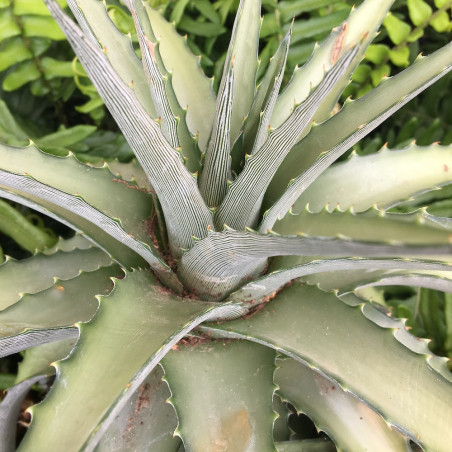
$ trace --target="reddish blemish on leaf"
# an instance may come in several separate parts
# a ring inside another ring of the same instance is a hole
[[[348,27],[348,23],[344,23],[335,44],[332,54],[332,64],[334,64],[337,62],[338,58],[343,46],[343,42]]]
[[[448,172],[449,168],[448,165],[444,164],[444,166],[443,167],[445,172]]]
[[[136,185],[130,185],[128,182],[121,179],[112,179],[113,182],[120,183],[124,184],[127,188],[134,189],[138,190],[145,193],[151,193],[155,194],[155,192],[151,190],[152,191],[147,190]]]
[[[154,62],[156,61],[155,56],[155,48],[156,44],[151,42],[145,35],[144,37],[146,45],[148,48],[150,52],[152,59]]]

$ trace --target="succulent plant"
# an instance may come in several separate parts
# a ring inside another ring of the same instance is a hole
[[[213,451],[371,450],[408,450],[411,440],[427,450],[447,451],[452,441],[452,376],[444,359],[430,353],[426,341],[410,336],[403,321],[390,317],[377,287],[389,285],[409,285],[451,292],[450,242],[452,221],[424,210],[392,214],[389,207],[451,183],[452,147],[412,145],[401,151],[382,150],[377,154],[333,163],[381,122],[452,68],[452,44],[448,45],[412,65],[356,101],[349,101],[335,114],[338,99],[394,1],[367,0],[319,47],[280,94],[291,31],[284,37],[259,86],[255,86],[260,18],[260,0],[241,0],[217,97],[183,39],[158,13],[139,0],[126,2],[134,18],[142,58],[138,58],[129,41],[111,22],[102,1],[68,0],[79,27],[62,11],[55,0],[45,0],[135,154],[137,163],[110,162],[101,168],[83,164],[72,155],[59,157],[42,152],[32,143],[24,148],[0,145],[0,195],[42,212],[72,227],[78,234],[21,262],[8,258],[0,267],[0,344],[2,356],[26,350],[17,378],[0,407],[0,437],[5,451],[14,450],[16,418],[23,398],[33,384],[55,371],[57,376],[43,402],[31,408],[32,422],[18,449],[22,451],[92,450]],[[291,407],[306,414],[331,440],[296,437],[288,426]]]

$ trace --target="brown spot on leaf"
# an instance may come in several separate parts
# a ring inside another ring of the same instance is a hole
[[[343,46],[343,43],[348,26],[348,24],[344,23],[337,39],[335,45],[333,49],[331,62],[334,64],[337,62],[338,58]]]
[[[143,410],[141,409],[148,407],[150,402],[149,400],[149,396],[150,384],[146,383],[140,386],[140,393],[137,400],[135,410],[135,414],[137,414]]]
[[[252,435],[252,431],[249,419],[249,412],[243,409],[236,411],[221,419],[211,419],[212,424],[208,437],[200,438],[194,449],[209,452],[246,452],[250,446]]]
[[[140,187],[136,185],[130,185],[127,181],[120,179],[119,179],[115,178],[117,179],[112,179],[113,182],[120,183],[124,184],[127,188],[134,189],[141,191],[141,192],[155,194],[155,191],[150,191]]]

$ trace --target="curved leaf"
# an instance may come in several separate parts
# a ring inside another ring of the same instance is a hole
[[[309,134],[292,149],[278,170],[269,187],[266,194],[265,207],[270,207],[279,197],[283,197],[274,208],[272,221],[276,221],[277,216],[282,217],[303,191],[308,186],[335,160],[387,118],[414,97],[447,73],[452,69],[452,44],[449,44],[427,57],[419,57],[414,64],[399,74],[389,79],[385,79],[379,86],[358,100],[346,102],[342,110],[325,122],[313,128]],[[295,179],[294,183],[290,182]]]
[[[181,108],[173,87],[173,80],[172,73],[167,71],[162,59],[160,52],[160,45],[154,34],[145,6],[141,0],[131,0],[128,5],[129,9],[131,10],[142,48],[143,60],[147,66],[146,60],[148,60],[149,68],[152,72],[150,81],[151,89],[156,106],[159,111],[158,115],[161,119],[162,129],[167,129],[169,133],[173,137],[170,142],[175,148],[177,142],[180,143],[181,152],[184,158],[186,167],[193,172],[199,171],[200,167],[200,151],[194,137],[190,132],[187,125],[187,107]],[[158,68],[160,74],[153,69]],[[173,134],[177,131],[177,137]],[[151,88],[155,84],[155,89]]]
[[[2,452],[14,452],[16,443],[16,428],[22,404],[31,387],[37,382],[44,379],[46,377],[41,375],[40,376],[36,376],[24,381],[9,389],[7,394],[0,404],[0,443],[2,446]]]
[[[0,265],[0,310],[7,308],[20,300],[24,293],[33,294],[53,286],[56,278],[63,280],[67,280],[78,276],[82,271],[85,272],[95,271],[101,267],[109,266],[112,262],[108,255],[98,248],[93,247],[83,250],[77,249],[69,252],[59,251],[49,255],[43,254],[37,254],[30,258],[17,261],[8,257],[6,262]]]
[[[30,176],[42,183],[69,194],[81,196],[89,204],[109,217],[119,219],[124,229],[139,240],[146,242],[152,247],[145,222],[151,217],[152,200],[149,194],[117,179],[105,168],[94,168],[78,161],[75,156],[71,154],[67,157],[58,157],[47,154],[41,151],[33,145],[23,148],[0,145],[0,165],[1,169],[8,172]]]
[[[127,450],[162,452],[177,452],[181,443],[180,439],[172,436],[177,426],[177,416],[172,406],[166,402],[171,395],[167,385],[163,380],[163,371],[158,365],[149,375],[131,397],[128,403],[111,424],[96,447],[96,452],[121,452]]]
[[[87,36],[91,36],[91,41],[95,43],[99,42],[112,67],[126,85],[131,87],[140,102],[150,116],[154,119],[158,118],[155,107],[143,69],[141,62],[135,53],[129,38],[121,33],[114,24],[107,13],[106,4],[102,2],[90,0],[69,0],[68,4],[81,26]]]
[[[277,169],[295,143],[297,131],[310,122],[315,111],[321,101],[333,87],[335,83],[342,74],[349,61],[356,55],[357,48],[348,51],[339,61],[325,76],[322,81],[303,104],[298,105],[292,115],[278,128],[269,134],[265,142],[258,151],[249,156],[242,171],[236,180],[232,183],[222,204],[215,213],[215,223],[219,229],[225,224],[236,229],[242,229],[246,226],[253,227],[260,209],[262,197]]]
[[[278,393],[282,395],[284,400],[291,403],[297,410],[306,413],[316,425],[317,429],[324,431],[335,443],[339,450],[378,450],[406,452],[408,448],[407,440],[399,433],[391,429],[389,425],[376,413],[351,393],[343,390],[341,387],[315,371],[291,358],[277,360],[277,369],[275,373],[275,383],[279,386]]]
[[[52,375],[55,373],[55,368],[51,364],[56,361],[67,357],[75,346],[78,339],[78,332],[76,328],[74,328],[75,333],[76,333],[74,338],[64,339],[60,341],[52,342],[27,349],[22,353],[23,359],[18,366],[18,371],[16,377],[16,383],[20,382],[35,375],[41,374]]]
[[[9,186],[8,191],[0,187],[0,196],[6,199],[19,203],[53,218],[80,233],[101,248],[105,253],[125,267],[130,268],[134,266],[146,265],[146,261],[130,248],[106,233],[103,229],[97,226],[90,221],[62,207],[56,205],[50,202],[33,196],[28,193],[22,193],[17,190],[12,190]]]
[[[299,278],[323,273],[320,280],[327,280],[330,282],[335,279],[331,277],[330,272],[346,272],[353,273],[353,280],[360,281],[356,277],[356,271],[361,275],[362,281],[366,281],[366,277],[370,270],[382,274],[389,273],[388,270],[409,270],[417,272],[423,270],[433,274],[436,272],[452,272],[452,264],[441,262],[400,259],[362,259],[354,258],[352,259],[333,259],[315,260],[311,262],[272,272],[247,284],[237,291],[229,296],[230,300],[237,301],[258,303],[273,295],[285,285],[291,281]],[[451,281],[448,281],[448,287],[452,288]],[[342,289],[338,285],[334,290]],[[452,273],[449,273],[451,279]],[[342,280],[346,282],[346,278]]]
[[[299,233],[310,235],[348,238],[356,240],[372,240],[410,244],[432,244],[449,243],[452,238],[450,229],[442,226],[435,221],[435,217],[430,216],[425,210],[413,212],[408,214],[388,213],[373,207],[357,214],[354,209],[343,211],[336,209],[330,212],[327,206],[317,213],[311,212],[308,207],[296,214],[292,212],[279,221],[275,223],[274,231],[283,235],[291,235]]]
[[[267,70],[262,80],[257,89],[253,104],[244,125],[243,136],[243,145],[245,154],[251,154],[253,150],[259,149],[267,137],[270,124],[270,116],[273,110],[282,81],[290,43],[291,29],[280,43],[275,54],[270,60]],[[265,119],[261,115],[265,111]]]
[[[254,100],[256,81],[256,74],[258,65],[259,33],[261,22],[260,12],[261,8],[261,0],[241,0],[238,9],[232,32],[231,39],[225,61],[222,83],[224,85],[230,66],[232,66],[234,82],[231,118],[230,135],[230,144],[232,146],[238,137],[244,121],[250,110]],[[222,87],[219,88],[221,93]]]
[[[327,119],[330,115],[338,98],[349,82],[349,78],[361,59],[367,47],[376,35],[376,33],[394,0],[366,0],[360,7],[352,11],[348,19],[338,27],[333,30],[330,37],[323,43],[315,49],[313,54],[309,61],[301,68],[296,68],[290,83],[278,99],[271,121],[273,127],[280,125],[290,114],[294,105],[305,100],[309,93],[312,86],[316,86],[323,78],[323,71],[328,70],[334,65],[346,49],[358,45],[359,50],[353,61],[349,63],[347,70],[335,87],[325,98],[314,117],[315,122],[321,122]]]
[[[375,154],[361,157],[354,154],[345,162],[334,165],[325,171],[298,199],[292,209],[296,212],[309,203],[309,209],[314,212],[319,212],[325,205],[330,211],[337,207],[344,211],[352,206],[355,212],[360,212],[368,209],[374,205],[380,208],[388,208],[417,194],[429,189],[450,183],[452,176],[452,146],[440,146],[436,144],[428,147],[421,147],[413,145],[406,149],[399,151],[391,151],[386,148]]]
[[[74,327],[66,327],[64,328],[51,328],[39,330],[30,330],[15,336],[7,337],[0,339],[1,343],[0,352],[0,357],[8,356],[39,345],[67,340],[73,340],[78,338],[80,332]]]
[[[116,417],[129,402],[130,398],[161,359],[176,342],[199,323],[222,313],[229,313],[237,309],[232,305],[217,305],[187,299],[183,301],[159,285],[150,272],[137,271],[127,274],[124,279],[116,281],[114,290],[109,297],[101,298],[100,307],[97,314],[90,323],[79,325],[81,336],[74,353],[67,360],[57,363],[57,379],[45,401],[32,409],[33,422],[21,445],[23,451],[45,448],[57,450],[67,448],[79,450],[86,441],[85,450],[92,451]],[[104,372],[114,365],[115,372]],[[66,422],[67,415],[73,420],[70,424]],[[55,409],[63,415],[55,417]]]
[[[189,248],[193,242],[193,236],[202,237],[206,235],[208,226],[213,224],[212,215],[203,200],[194,177],[185,167],[179,152],[172,148],[163,135],[157,122],[148,116],[129,87],[125,85],[110,65],[102,51],[86,40],[78,27],[63,13],[54,0],[45,0],[54,17],[65,32],[70,43],[79,57],[87,72],[125,136],[147,175],[161,202],[168,230],[171,250],[175,257],[180,256],[181,248]]]
[[[12,238],[22,248],[34,254],[37,250],[41,250],[54,244],[56,239],[53,235],[35,225],[25,217],[16,209],[9,204],[2,200],[0,200],[0,232]]]
[[[345,256],[384,257],[419,256],[450,255],[452,245],[426,245],[422,246],[394,245],[369,242],[356,242],[349,240],[333,239],[317,237],[262,235],[256,233],[227,230],[222,233],[212,232],[183,255],[178,268],[178,275],[186,286],[191,288],[203,299],[217,300],[222,299],[250,278],[256,278],[263,269],[267,258],[273,256]]]
[[[68,281],[55,281],[55,286],[33,295],[24,295],[20,301],[0,312],[0,355],[5,356],[12,353],[18,345],[21,350],[46,342],[40,342],[42,335],[46,336],[46,331],[51,330],[58,336],[57,329],[69,327],[77,322],[90,320],[98,309],[97,295],[109,293],[112,287],[111,277],[122,274],[119,268],[115,265],[92,272],[83,273],[79,276]],[[32,340],[38,341],[35,345]],[[62,339],[66,334],[62,333]]]
[[[180,284],[169,266],[153,254],[151,247],[145,243],[135,239],[124,231],[119,221],[109,217],[91,206],[78,196],[73,196],[36,181],[29,176],[23,176],[0,170],[0,189],[5,187],[13,192],[13,200],[15,193],[24,198],[30,200],[32,204],[25,204],[42,211],[43,207],[55,213],[59,217],[68,222],[73,227],[80,229],[88,236],[99,242],[99,246],[103,247],[106,234],[123,244],[127,246],[148,262],[151,267],[172,287],[176,290],[180,289]],[[106,252],[115,252],[116,244],[111,248],[106,248]],[[125,257],[121,255],[113,258],[118,260]],[[8,197],[4,191],[1,196]],[[99,235],[99,228],[102,232]]]
[[[359,293],[361,289],[369,287],[388,286],[409,286],[432,289],[449,293],[452,293],[452,281],[451,277],[445,277],[426,274],[417,274],[421,272],[412,272],[415,274],[388,274],[372,281],[366,281],[365,278],[353,287],[354,292]],[[344,286],[343,291],[345,292],[346,288]]]
[[[209,207],[216,207],[220,205],[226,194],[228,186],[228,182],[232,179],[230,148],[231,150],[230,139],[232,113],[231,106],[232,106],[234,82],[234,71],[232,65],[225,76],[227,80],[220,86],[220,90],[217,101],[216,113],[212,133],[207,150],[204,156],[204,164],[199,181],[199,187],[205,201]]]
[[[190,52],[184,39],[176,33],[173,25],[168,23],[158,12],[150,8],[148,4],[144,3],[150,22],[153,33],[159,42],[159,50],[164,64],[168,72],[172,73],[172,84],[179,103],[183,109],[187,108],[187,124],[191,133],[198,136],[198,142],[201,152],[205,150],[210,135],[215,114],[215,99],[210,80],[205,77],[200,68],[199,60]]]
[[[218,332],[221,337],[244,338],[273,347],[297,360],[306,363],[340,384],[342,388],[355,394],[380,413],[387,422],[394,425],[413,440],[425,448],[442,452],[446,452],[452,439],[450,428],[452,397],[452,375],[447,369],[444,359],[432,356],[425,342],[412,336],[406,331],[403,322],[392,319],[371,306],[357,301],[355,306],[348,306],[334,296],[313,288],[295,284],[278,294],[276,301],[267,305],[252,318],[199,328],[213,336]]]
[[[141,51],[144,70],[157,113],[157,118],[159,119],[163,134],[169,143],[175,148],[179,147],[177,132],[177,120],[172,113],[170,104],[165,91],[165,82],[163,77],[158,68],[155,55],[155,50],[156,44],[151,42],[149,37],[145,35],[144,30],[139,19],[141,15],[135,8],[135,2],[131,1],[129,4],[136,28]]]
[[[418,287],[428,287],[447,292],[452,291],[452,274],[448,269],[451,263],[449,258],[447,262],[421,261],[411,263],[407,259],[395,261],[394,266],[400,265],[400,269],[384,269],[385,264],[371,268],[371,264],[366,268],[360,269],[356,267],[353,272],[338,267],[333,272],[312,273],[301,276],[301,280],[311,285],[316,285],[324,291],[335,292],[342,297],[343,293],[358,291],[362,288],[389,285],[410,285]],[[325,268],[335,260],[316,261],[311,258],[284,257],[274,260],[271,265],[269,277],[274,273],[276,287],[279,271],[288,271],[287,276],[300,272],[304,268],[309,269],[312,263],[314,268]],[[352,262],[346,265],[353,265]],[[320,265],[320,261],[325,263]],[[240,289],[237,294],[241,293]]]

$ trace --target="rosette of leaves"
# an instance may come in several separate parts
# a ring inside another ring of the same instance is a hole
[[[393,1],[366,0],[314,53],[308,63],[296,71],[282,94],[280,89],[292,31],[288,31],[272,59],[260,85],[256,87],[260,0],[241,1],[217,97],[182,37],[153,9],[137,0],[129,1],[143,58],[138,59],[127,38],[113,25],[102,2],[91,0],[69,1],[78,26],[51,0],[45,0],[140,162],[92,168],[70,155],[63,158],[42,153],[34,144],[24,147],[0,146],[0,189],[3,197],[36,209],[72,227],[80,234],[26,260],[1,265],[1,354],[26,351],[16,382],[0,406],[2,446],[14,451],[15,418],[27,388],[54,370],[57,378],[43,402],[31,408],[32,422],[18,450],[37,450],[286,451],[314,447],[318,450],[406,450],[411,440],[428,450],[447,451],[451,440],[452,377],[445,360],[431,354],[425,342],[409,334],[402,320],[389,317],[385,307],[372,302],[374,287],[405,284],[451,292],[451,220],[421,210],[397,215],[386,211],[399,202],[451,183],[452,148],[435,145],[425,148],[413,145],[401,151],[388,151],[331,164],[381,122],[452,68],[452,44],[425,57],[330,117],[332,111]],[[311,418],[331,440],[294,438],[287,423],[288,403]]]

